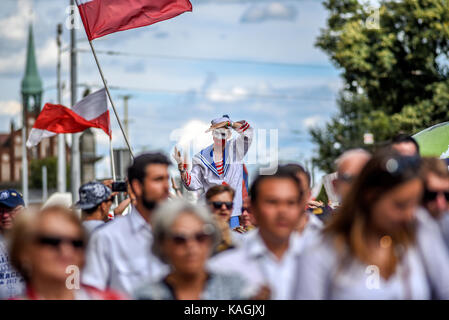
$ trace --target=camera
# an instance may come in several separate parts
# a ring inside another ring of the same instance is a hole
[[[112,192],[127,192],[127,183],[124,181],[117,181],[112,183]]]

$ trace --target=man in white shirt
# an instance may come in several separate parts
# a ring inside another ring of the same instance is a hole
[[[271,294],[270,299],[282,300],[291,298],[295,276],[296,257],[302,252],[304,241],[303,237],[295,230],[301,217],[305,213],[306,197],[297,177],[288,170],[280,167],[274,175],[261,175],[256,178],[251,187],[250,193],[251,197],[251,210],[258,224],[258,230],[251,233],[243,244],[238,249],[232,249],[217,255],[208,263],[211,270],[223,272],[238,273],[245,278],[250,286],[249,290],[257,293],[263,286],[268,286]]]
[[[92,234],[86,251],[86,263],[82,276],[82,283],[102,290],[109,288],[121,292],[130,296],[133,290],[144,281],[157,279],[168,271],[167,266],[150,253],[153,239],[150,221],[151,215],[157,205],[168,198],[169,192],[169,177],[168,168],[170,161],[166,156],[160,153],[146,153],[135,158],[132,165],[128,169],[128,180],[136,199],[136,205],[132,207],[131,213],[119,219],[112,221]]]

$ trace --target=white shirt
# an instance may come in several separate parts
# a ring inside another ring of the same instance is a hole
[[[226,143],[224,157],[223,174],[220,174],[214,161],[214,156],[213,145],[208,146],[193,157],[192,162],[192,171],[186,175],[186,180],[182,179],[183,184],[189,191],[198,191],[202,199],[208,189],[216,185],[227,184],[235,190],[234,204],[232,217],[241,215],[242,197],[243,189],[243,160],[252,142],[253,136],[253,129],[246,121],[239,130],[237,129],[238,136]]]
[[[412,299],[430,299],[430,289],[427,281],[426,272],[416,247],[409,248],[405,253],[394,274],[387,279],[382,278],[375,266],[368,266],[354,257],[343,267],[341,263],[341,259],[330,239],[324,237],[313,245],[308,247],[299,258],[297,266],[297,279],[295,280],[294,299],[343,300],[348,299],[352,300],[367,299],[373,300]]]
[[[303,237],[296,232],[292,233],[289,240],[289,247],[279,261],[267,248],[258,231],[247,235],[246,239],[239,248],[229,250],[217,255],[210,260],[208,265],[210,269],[217,272],[232,273],[237,273],[245,279],[250,287],[249,291],[255,294],[260,287],[265,284],[269,286],[271,290],[271,299],[278,300],[290,299],[293,289],[292,285],[294,281],[295,277],[297,256],[301,253],[305,242]]]
[[[151,227],[143,218],[134,206],[131,213],[125,216],[108,223],[93,233],[89,241],[86,254],[86,263],[82,275],[82,283],[102,290],[109,288],[126,294],[130,296],[135,288],[139,286],[142,282],[151,279],[157,280],[168,272],[168,266],[164,264],[156,257],[151,252],[151,246],[153,241],[153,237]]]
[[[7,299],[20,296],[24,292],[25,286],[24,280],[20,274],[14,269],[10,263],[9,257],[8,246],[6,239],[0,234],[0,299]]]
[[[101,220],[85,220],[87,221],[83,221],[82,224],[86,231],[89,236],[91,235],[93,231],[100,227],[105,225],[105,222]]]

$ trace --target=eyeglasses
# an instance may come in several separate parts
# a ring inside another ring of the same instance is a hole
[[[18,212],[23,209],[23,206],[19,206],[14,208],[4,207],[0,207],[0,215],[9,214],[13,214]]]
[[[250,213],[250,209],[246,207],[241,207],[241,213],[244,213],[246,210],[249,214]]]
[[[85,244],[83,240],[81,239],[77,239],[65,237],[56,237],[50,236],[40,235],[36,237],[36,242],[41,245],[49,246],[55,248],[56,248],[60,247],[62,243],[70,244],[73,248],[78,249],[84,248]]]
[[[179,234],[172,234],[170,237],[174,244],[179,245],[184,245],[190,240],[194,240],[198,243],[202,244],[209,240],[211,236],[211,235],[205,232],[200,232],[190,235],[183,234],[177,233]]]
[[[223,202],[216,201],[212,202],[209,202],[209,204],[214,205],[212,206],[216,209],[220,209],[222,206],[224,204],[228,210],[232,209],[233,207],[233,202]]]
[[[423,197],[425,202],[433,201],[436,199],[439,194],[443,194],[447,202],[448,200],[449,202],[449,191],[443,192],[445,191],[437,191],[425,190]]]

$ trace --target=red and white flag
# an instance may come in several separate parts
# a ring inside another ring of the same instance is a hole
[[[111,138],[110,119],[109,113],[107,106],[106,93],[104,88],[98,91],[89,95],[80,101],[71,109],[61,105],[56,105],[47,103],[40,113],[34,124],[27,141],[26,146],[30,148],[39,144],[42,139],[54,136],[60,133],[76,133],[81,132],[90,127],[100,128]]]
[[[76,0],[78,5],[79,10],[89,41],[115,32],[141,27],[172,18],[187,11],[192,11],[192,6],[189,0]]]

